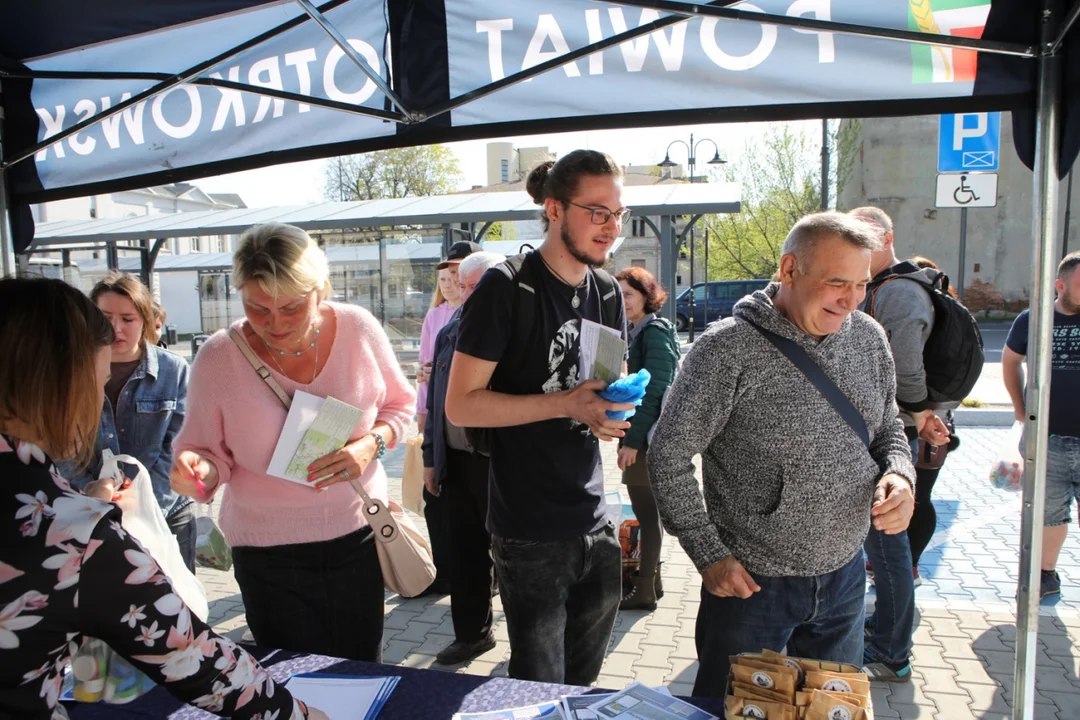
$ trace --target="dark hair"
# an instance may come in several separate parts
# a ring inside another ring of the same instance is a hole
[[[109,292],[126,297],[132,302],[143,324],[143,331],[139,343],[141,347],[155,344],[153,300],[150,291],[140,278],[130,273],[110,270],[103,279],[95,284],[90,293],[90,299],[96,303],[103,294]]]
[[[1057,279],[1063,280],[1075,269],[1080,265],[1080,251],[1074,251],[1063,258],[1059,264],[1058,268]]]
[[[663,305],[669,295],[656,278],[646,269],[639,267],[632,267],[624,270],[616,275],[616,280],[625,282],[645,297],[644,309],[645,313],[653,313],[658,311]]]
[[[556,162],[549,160],[541,163],[532,169],[526,181],[526,189],[536,204],[543,206],[547,198],[554,198],[566,205],[568,200],[576,193],[581,176],[613,176],[619,178],[623,176],[622,170],[609,155],[593,150],[574,150]],[[547,230],[550,221],[545,210],[540,213],[543,229]]]
[[[80,291],[60,280],[37,278],[5,278],[0,281],[0,345],[4,350],[0,355],[0,421],[15,420],[29,427],[35,437],[25,438],[39,443],[56,460],[76,459],[84,468],[91,458],[102,412],[100,389],[97,385],[96,356],[100,349],[111,345],[116,340],[112,326],[95,304]]]
[[[914,256],[909,260],[918,267],[922,269],[933,269],[941,272],[941,268],[932,260],[923,256]],[[951,297],[958,299],[958,293],[955,287],[950,286],[947,291]]]

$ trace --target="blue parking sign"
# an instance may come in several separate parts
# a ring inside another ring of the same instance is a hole
[[[1000,112],[989,113],[969,113],[941,115],[939,123],[939,144],[938,173],[973,172],[995,172],[999,169],[1000,133]]]

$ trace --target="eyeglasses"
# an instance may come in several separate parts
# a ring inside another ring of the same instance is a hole
[[[590,211],[592,224],[599,225],[604,225],[614,216],[617,223],[621,225],[631,216],[632,210],[624,207],[614,211],[602,206],[596,207],[582,205],[566,200],[567,204]]]

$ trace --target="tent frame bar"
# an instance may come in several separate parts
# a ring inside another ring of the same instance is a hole
[[[188,82],[193,85],[216,87],[236,90],[252,94],[282,99],[342,112],[397,122],[405,121],[406,117],[401,113],[372,108],[261,86],[255,86],[245,83],[210,77],[199,77]],[[7,77],[23,79],[63,79],[118,80],[140,79],[160,81],[172,78],[172,74],[151,72],[114,72],[50,71],[8,72],[0,70],[0,78]]]
[[[1062,94],[1062,57],[1053,53],[1060,22],[1060,0],[1043,0],[1037,63],[1035,158],[1033,173],[1033,275],[1028,350],[1028,372],[1025,402],[1025,468],[1023,477],[1015,657],[1012,719],[1017,720],[1034,717],[1036,670],[1038,654],[1039,605],[1049,426],[1049,406],[1052,369],[1057,220],[1059,181],[1057,170],[1060,147]]]
[[[294,0],[314,22],[325,32],[353,63],[357,65],[363,72],[393,104],[397,106],[405,117],[412,121],[414,115],[407,107],[398,95],[390,86],[351,45],[341,33],[310,0]]]
[[[891,29],[848,23],[779,15],[711,5],[693,5],[673,0],[591,0],[597,2],[660,10],[686,16],[696,16],[745,21],[863,37],[886,39],[925,45],[975,50],[988,53],[1033,58],[1037,56],[1033,47],[1017,43],[940,35],[915,31]]]
[[[1074,24],[1080,16],[1080,2],[1074,2],[1061,29],[1053,43],[1050,53],[1056,55],[1064,41],[1065,37],[1069,32]]]
[[[67,138],[122,112],[128,108],[151,99],[173,88],[191,81],[201,74],[242,53],[290,30],[308,21],[307,16],[297,16],[238,45],[173,76],[142,92],[49,137],[1,162],[0,172]],[[347,0],[330,0],[319,9],[326,10],[344,4]]]

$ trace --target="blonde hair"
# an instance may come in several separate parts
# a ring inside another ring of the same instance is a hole
[[[110,270],[102,280],[95,284],[90,293],[90,299],[96,304],[102,294],[109,292],[126,297],[132,302],[143,324],[143,331],[139,341],[140,348],[146,345],[154,345],[156,341],[154,335],[155,330],[153,300],[149,290],[140,278],[130,273]]]
[[[318,292],[320,302],[330,296],[329,263],[325,253],[306,232],[296,226],[279,223],[254,225],[242,235],[233,258],[233,284],[239,290],[248,282],[257,281],[264,292],[274,297],[299,297],[314,291]]]
[[[59,280],[36,278],[7,278],[0,280],[0,345],[4,350],[0,355],[0,422],[15,421],[28,427],[34,437],[24,439],[37,442],[56,460],[74,459],[84,469],[91,460],[102,413],[96,369],[96,354],[116,341],[112,326],[92,301],[76,289]]]
[[[447,300],[441,291],[440,276],[443,270],[449,270],[449,266],[440,270],[437,270],[436,277],[435,290],[433,295],[431,304],[429,309],[433,309],[443,304]]]

